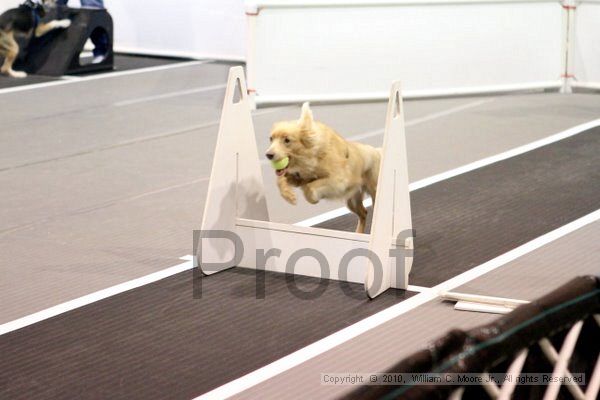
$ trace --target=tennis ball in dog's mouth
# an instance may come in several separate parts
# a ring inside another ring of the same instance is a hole
[[[281,170],[285,168],[289,165],[289,157],[285,157],[277,161],[271,161],[271,163],[274,169],[277,170]]]

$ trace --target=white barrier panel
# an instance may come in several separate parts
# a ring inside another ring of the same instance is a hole
[[[585,87],[589,88],[600,89],[600,0],[585,0],[577,5],[574,15],[573,44],[571,48],[574,54],[571,58],[573,62],[572,72],[574,76],[572,84],[575,87]]]
[[[105,5],[113,17],[115,26],[115,50],[144,54],[165,55],[198,58],[211,58],[225,60],[241,60],[245,59],[246,35],[246,25],[243,0],[181,0],[171,1],[149,0],[105,0]]]
[[[375,1],[370,3],[347,0],[303,1],[265,1],[245,4],[249,22],[248,76],[250,89],[255,91],[257,103],[385,99],[389,82],[402,77],[404,97],[462,94],[560,86],[563,56],[563,9],[557,1],[531,0],[498,1],[480,0],[404,0]]]

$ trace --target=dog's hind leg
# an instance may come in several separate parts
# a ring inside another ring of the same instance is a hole
[[[358,192],[346,201],[347,207],[354,213],[358,216],[358,222],[356,230],[357,233],[364,233],[366,225],[367,211],[362,202],[363,197],[362,192]]]
[[[372,199],[372,203],[373,207],[372,210],[374,210],[376,198],[377,188],[377,184],[378,176],[374,175],[375,174],[371,174],[367,177],[365,185],[364,184],[363,189]]]
[[[379,171],[379,167],[372,169],[368,171],[364,178],[363,190],[367,192],[372,199],[373,205],[375,204],[375,200],[376,196],[378,180]]]
[[[8,75],[15,78],[23,78],[27,76],[26,72],[18,71],[14,71],[12,67],[16,59],[19,52],[19,47],[17,43],[14,38],[13,32],[2,32],[0,35],[0,52],[5,58],[3,65],[0,68],[0,73]]]
[[[377,189],[377,183],[375,182],[368,182],[366,186],[365,184],[365,189],[366,191],[372,199],[372,203],[374,207],[376,195]]]

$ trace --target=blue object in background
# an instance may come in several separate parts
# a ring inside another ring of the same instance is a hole
[[[103,0],[81,0],[81,3],[82,7],[99,8],[105,8],[103,2]],[[68,1],[69,0],[59,0],[55,3],[62,5],[67,5]]]

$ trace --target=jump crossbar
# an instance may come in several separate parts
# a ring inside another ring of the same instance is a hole
[[[255,220],[240,218],[236,218],[236,225],[242,227],[292,233],[300,235],[310,235],[334,238],[351,241],[369,243],[369,236],[365,234],[321,228],[309,227],[304,227],[295,225],[266,221]]]
[[[240,218],[236,218],[236,226],[241,227],[259,229],[292,233],[300,235],[307,235],[327,237],[356,242],[369,243],[370,239],[369,235],[360,233],[335,230],[325,228],[309,227],[266,221],[255,220]],[[390,245],[397,247],[408,247],[405,242],[401,242],[396,238],[391,238]]]

